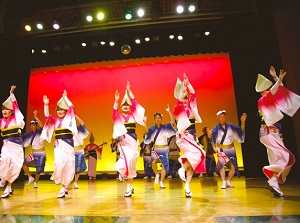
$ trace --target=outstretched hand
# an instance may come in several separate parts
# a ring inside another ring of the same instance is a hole
[[[129,94],[130,90],[130,81],[127,81],[126,89],[128,92]]]
[[[207,134],[209,138],[212,138],[212,129],[208,128],[207,129]]]
[[[183,75],[184,79],[184,82],[187,86],[189,84],[189,80],[186,74],[184,73]]]
[[[271,76],[274,78],[277,78],[277,76],[275,68],[272,66],[271,66],[269,71]]]
[[[170,112],[170,108],[168,103],[167,106],[165,109],[167,112]]]
[[[34,117],[36,117],[38,113],[37,109],[36,111],[35,109],[33,112]]]
[[[64,90],[63,95],[63,97],[67,97],[67,92],[68,91]]]
[[[286,74],[286,73],[282,68],[280,71],[279,77],[279,81],[282,82]]]

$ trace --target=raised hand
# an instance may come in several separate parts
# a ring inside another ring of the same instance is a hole
[[[126,89],[128,92],[129,94],[130,90],[130,81],[127,81]]]
[[[34,117],[36,117],[38,113],[37,109],[36,111],[35,109],[33,112]]]
[[[44,94],[43,99],[44,105],[48,105],[49,103],[49,98],[45,95]]]
[[[16,87],[15,85],[12,85],[10,90],[10,94],[14,94],[13,93]]]
[[[277,78],[277,76],[275,68],[272,66],[271,66],[269,71],[271,76],[274,78]]]
[[[167,112],[170,112],[170,108],[168,103],[167,106],[165,109]]]
[[[120,97],[120,95],[118,91],[119,90],[116,90],[115,95],[115,100],[118,101]]]
[[[282,69],[280,69],[279,80],[281,83],[284,78],[286,74],[286,72]]]
[[[67,92],[68,91],[64,90],[63,95],[63,97],[67,97]]]
[[[240,119],[243,124],[246,120],[247,116],[247,114],[246,113],[243,113]]]
[[[184,72],[183,77],[184,75],[184,81],[187,86],[189,84],[189,80],[186,74]]]

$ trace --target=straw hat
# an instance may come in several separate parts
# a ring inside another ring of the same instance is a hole
[[[262,75],[260,74],[258,74],[257,80],[255,88],[257,92],[261,92],[269,89],[273,84],[272,82]]]

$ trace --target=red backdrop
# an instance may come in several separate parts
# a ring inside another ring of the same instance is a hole
[[[104,141],[109,143],[103,150],[102,160],[97,165],[97,171],[115,171],[115,154],[112,154],[109,146],[112,135],[113,124],[112,119],[112,107],[114,100],[114,94],[117,89],[123,98],[127,80],[131,82],[131,88],[138,102],[145,108],[149,127],[155,112],[160,112],[164,115],[163,122],[169,122],[168,116],[164,109],[168,103],[172,109],[176,101],[174,97],[174,87],[178,76],[181,80],[184,72],[186,73],[196,92],[199,112],[203,122],[197,125],[198,137],[202,134],[201,130],[205,126],[212,128],[216,123],[216,112],[222,109],[227,111],[227,121],[237,124],[238,120],[229,54],[225,53],[218,54],[204,54],[149,58],[68,65],[57,67],[39,68],[31,70],[28,98],[27,123],[33,118],[32,113],[34,109],[38,110],[40,119],[44,121],[42,96],[47,95],[50,100],[50,113],[56,117],[55,109],[57,101],[61,98],[63,91],[67,90],[68,96],[75,106],[77,115],[84,121],[89,131],[93,133],[98,144]],[[47,160],[46,171],[53,171],[53,144],[45,143],[47,154]],[[138,139],[141,143],[144,130],[143,126],[137,126]],[[237,147],[239,166],[243,166],[240,147]],[[139,157],[138,164],[138,170],[143,170],[143,161]],[[85,144],[90,141],[87,137]],[[29,132],[29,124],[27,128]]]

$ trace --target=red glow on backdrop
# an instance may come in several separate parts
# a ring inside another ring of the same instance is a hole
[[[123,98],[127,80],[131,83],[131,89],[139,103],[145,108],[149,126],[153,125],[152,117],[155,112],[160,112],[164,114],[163,123],[169,122],[169,118],[165,110],[168,103],[172,109],[175,104],[174,89],[177,77],[182,78],[184,73],[186,73],[196,92],[199,113],[204,123],[197,124],[198,137],[202,134],[201,130],[205,126],[212,128],[216,123],[216,114],[218,110],[224,109],[228,112],[227,121],[238,124],[238,120],[229,54],[223,53],[219,54],[206,54],[150,58],[69,65],[57,67],[40,68],[32,70],[30,77],[28,100],[27,123],[33,118],[32,113],[35,109],[39,111],[39,116],[44,122],[43,107],[43,95],[47,95],[50,100],[50,113],[56,117],[55,107],[64,90],[67,90],[68,96],[75,106],[77,115],[84,121],[89,131],[93,133],[98,144],[104,141],[108,142],[108,146],[104,147],[102,159],[97,166],[97,171],[115,171],[115,154],[112,154],[109,146],[112,135],[113,122],[112,117],[112,108],[114,101],[114,94],[117,89]],[[53,144],[45,143],[48,158],[46,168],[47,172],[53,170]],[[142,141],[144,126],[137,126],[138,141]],[[138,171],[143,169],[142,158],[138,158]],[[242,166],[241,154],[238,150],[239,166]],[[85,141],[85,146],[89,142],[88,137]]]

